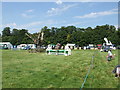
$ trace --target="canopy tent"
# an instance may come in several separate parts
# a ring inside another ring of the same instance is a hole
[[[0,42],[0,49],[9,49],[13,48],[13,45],[9,42]]]
[[[75,44],[66,44],[66,47],[67,45],[70,49],[74,49],[75,48]]]

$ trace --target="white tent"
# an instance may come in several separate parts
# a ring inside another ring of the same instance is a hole
[[[9,49],[13,48],[12,44],[9,42],[0,42],[0,47],[2,48],[3,47],[7,47]]]
[[[16,47],[19,49],[23,49],[28,46],[32,49],[35,49],[36,47],[36,45],[34,44],[21,44]]]
[[[71,48],[69,49],[71,49],[75,48],[75,44],[67,44],[65,45]]]

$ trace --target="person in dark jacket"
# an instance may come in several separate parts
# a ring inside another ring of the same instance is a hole
[[[112,72],[115,73],[115,77],[120,77],[120,65],[117,65]]]

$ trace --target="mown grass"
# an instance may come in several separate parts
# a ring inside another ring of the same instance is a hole
[[[87,51],[81,50],[76,50],[72,51],[72,55],[71,56],[57,55],[59,56],[53,55],[47,55],[44,53],[27,53],[29,52],[23,50],[17,51],[7,50],[3,50],[2,53],[2,64],[3,70],[2,74],[3,76],[2,80],[3,84],[3,88],[80,88],[82,84],[90,66],[90,61],[91,61],[94,50],[85,50]],[[118,86],[118,79],[113,76],[115,75],[111,72],[118,63],[118,55],[117,50],[112,52],[116,54],[116,55],[115,59],[110,62],[106,62],[106,57],[107,53],[106,52],[102,52],[96,51],[95,57],[94,60],[94,66],[91,70],[84,87],[87,88],[117,88]]]

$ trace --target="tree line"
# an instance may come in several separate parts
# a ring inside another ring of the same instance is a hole
[[[96,44],[101,44],[105,43],[104,39],[105,37],[109,40],[114,44],[116,45],[120,45],[120,28],[115,28],[115,26],[106,24],[107,25],[97,26],[94,28],[89,27],[85,28],[80,28],[73,26],[66,26],[68,27],[63,26],[59,28],[55,27],[48,28],[47,26],[46,26],[41,29],[44,34],[43,39],[44,37],[42,44],[43,45],[45,46],[49,44],[54,44],[61,43],[59,44],[64,45],[68,43],[73,43],[80,46],[85,46],[89,44],[93,44],[98,45]],[[32,34],[28,32],[30,30],[22,29],[15,29],[11,30],[10,27],[5,27],[2,32],[2,35],[0,37],[1,37],[3,42],[11,42],[11,44],[16,45],[23,44],[27,44],[34,43],[26,34],[26,33],[30,35],[35,38],[36,37],[38,36],[39,32],[37,32]]]

